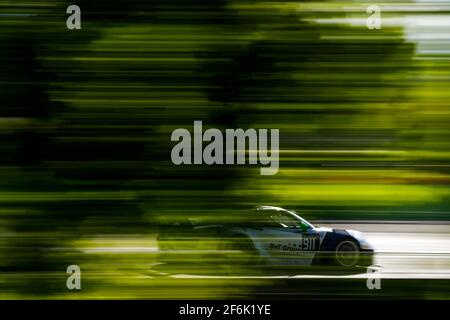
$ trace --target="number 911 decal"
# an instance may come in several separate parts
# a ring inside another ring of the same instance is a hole
[[[274,242],[270,243],[269,248],[272,250],[277,250],[285,252],[297,252],[314,251],[318,250],[319,246],[319,242],[320,240],[318,236],[313,236],[311,237],[306,237],[302,239],[298,242],[285,244],[279,243]]]

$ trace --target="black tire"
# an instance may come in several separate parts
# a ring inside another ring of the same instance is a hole
[[[346,239],[339,242],[336,247],[334,257],[335,262],[338,266],[346,268],[351,268],[357,266],[360,259],[360,250],[358,244],[354,241],[350,239]]]
[[[228,265],[253,265],[257,264],[258,260],[258,255],[256,250],[252,242],[248,237],[236,235],[222,239],[220,247],[224,261]]]

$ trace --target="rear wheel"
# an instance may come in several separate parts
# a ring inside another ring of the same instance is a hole
[[[246,237],[238,236],[234,236],[227,238],[223,239],[220,248],[226,264],[229,265],[252,265],[257,263],[257,253],[254,247],[252,242]]]

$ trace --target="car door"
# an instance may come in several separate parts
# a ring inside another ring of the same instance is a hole
[[[270,258],[275,259],[284,264],[306,265],[310,265],[315,255],[315,251],[319,250],[319,235],[313,229],[307,228],[302,226],[299,221],[294,219],[290,216],[278,211],[266,212],[265,219],[256,235],[264,250]]]

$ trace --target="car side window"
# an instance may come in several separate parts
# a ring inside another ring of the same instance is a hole
[[[284,228],[299,228],[301,221],[286,213],[282,211],[278,210],[262,210],[255,214],[255,225],[258,225],[259,227]]]
[[[251,217],[253,218],[248,221],[249,222],[249,226],[257,228],[267,228],[271,227],[274,228],[279,227],[281,226],[269,218],[267,215],[255,214]]]
[[[299,227],[299,221],[298,221],[289,215],[283,213],[278,211],[276,211],[271,214],[270,215],[270,219],[277,224],[285,228],[295,228]]]

